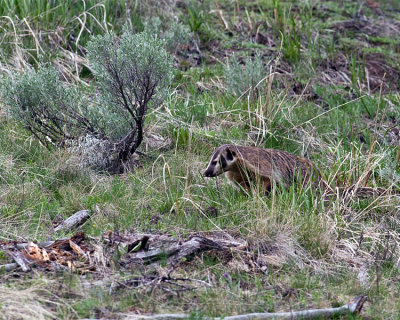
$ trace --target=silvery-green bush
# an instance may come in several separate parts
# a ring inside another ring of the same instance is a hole
[[[228,62],[224,69],[224,73],[226,84],[226,88],[228,92],[232,93],[237,96],[239,96],[245,92],[250,88],[258,90],[263,90],[265,87],[265,82],[259,82],[266,77],[269,71],[268,66],[269,63],[265,64],[262,59],[261,55],[257,54],[253,57],[246,57],[242,65],[236,56],[232,57]]]
[[[33,69],[29,69],[22,73],[13,72],[8,78],[2,79],[1,86],[1,96],[3,103],[9,106],[9,114],[18,121],[45,145],[59,144],[67,139],[73,139],[87,133],[94,135],[100,134],[96,128],[95,121],[90,120],[87,116],[89,112],[86,104],[82,102],[82,97],[74,86],[67,86],[60,80],[59,75],[56,69],[52,67],[41,65],[37,70]]]
[[[164,41],[149,32],[135,34],[125,31],[119,39],[111,34],[102,35],[92,38],[88,45],[88,55],[89,61],[102,95],[102,106],[109,116],[104,119],[104,127],[108,129],[106,133],[111,137],[119,139],[116,147],[120,153],[120,160],[125,161],[138,148],[143,139],[143,130],[146,112],[149,108],[159,105],[163,100],[167,91],[168,85],[172,77],[172,58],[163,47]]]
[[[103,153],[110,153],[109,159],[102,162],[96,160],[96,163],[106,163],[108,170],[121,172],[125,163],[140,145],[142,141],[146,114],[149,108],[159,105],[165,97],[172,74],[172,59],[164,48],[164,41],[149,32],[134,34],[126,30],[120,38],[112,34],[100,35],[92,38],[87,47],[90,67],[95,77],[94,92],[99,93],[85,98],[76,88],[61,81],[58,72],[53,67],[41,66],[36,70],[32,69],[2,80],[1,95],[3,102],[9,106],[11,115],[20,122],[44,144],[58,144],[66,140],[79,140],[82,136],[91,141],[100,141],[107,149]],[[88,139],[91,135],[95,139]]]
[[[145,30],[151,34],[155,34],[165,41],[165,45],[164,46],[167,51],[174,54],[181,45],[189,44],[193,39],[193,35],[189,28],[181,23],[174,21],[170,22],[167,26],[164,27],[162,22],[159,17],[154,17],[145,24]]]

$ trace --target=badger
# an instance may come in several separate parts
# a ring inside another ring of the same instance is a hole
[[[206,169],[202,174],[206,177],[215,177],[224,173],[227,178],[242,190],[249,192],[251,188],[257,185],[261,186],[263,193],[269,193],[274,185],[280,185],[286,188],[291,184],[297,182],[304,184],[308,182],[312,178],[317,184],[321,182],[321,176],[318,170],[309,159],[284,151],[273,149],[266,149],[254,147],[242,146],[237,146],[230,144],[225,144],[215,149],[213,153]]]
[[[350,198],[354,196],[361,198],[391,194],[400,195],[400,191],[381,188],[361,187],[357,184],[350,186],[333,189],[323,180],[319,170],[315,166],[309,159],[285,151],[274,149],[268,149],[246,146],[238,146],[230,144],[225,144],[215,149],[212,155],[207,167],[203,173],[204,177],[216,177],[224,173],[227,178],[236,186],[243,191],[250,193],[252,187],[260,186],[264,194],[268,194],[275,185],[280,185],[287,189],[292,183],[299,183],[304,187],[308,182],[315,190],[319,190],[325,194],[325,198],[329,199],[334,195],[339,194],[344,198]]]

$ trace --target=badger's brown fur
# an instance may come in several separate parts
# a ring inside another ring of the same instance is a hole
[[[224,172],[228,179],[245,190],[250,192],[251,186],[260,185],[264,193],[270,192],[274,184],[281,185],[285,187],[294,182],[307,183],[311,177],[316,184],[320,183],[320,173],[309,159],[292,154],[284,151],[273,149],[265,149],[227,144],[219,147],[215,150],[206,169],[203,174],[206,177],[216,177]]]
[[[331,188],[322,180],[320,172],[309,159],[292,154],[288,152],[274,149],[266,149],[254,147],[240,146],[228,144],[216,148],[203,175],[206,177],[215,177],[224,173],[228,179],[243,190],[250,192],[252,186],[261,186],[263,193],[269,193],[275,184],[287,187],[293,183],[300,183],[304,185],[309,182],[316,189],[324,192],[326,196],[332,196],[338,191],[341,195],[345,197],[353,195],[357,197],[362,197],[379,196],[384,194],[388,194],[388,190],[381,188],[360,187],[357,185],[339,188],[336,191]],[[391,194],[400,194],[399,191],[392,191]]]

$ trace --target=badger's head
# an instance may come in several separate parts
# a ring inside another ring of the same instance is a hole
[[[234,165],[237,159],[237,153],[233,149],[231,145],[223,145],[215,150],[211,157],[211,159],[206,169],[202,174],[206,177],[215,177],[225,172],[230,170]]]

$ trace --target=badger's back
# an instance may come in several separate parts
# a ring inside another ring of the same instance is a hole
[[[230,145],[231,149],[236,151],[240,164],[248,170],[253,172],[260,177],[265,177],[273,180],[278,183],[287,184],[297,180],[308,181],[311,176],[314,176],[318,181],[320,178],[320,174],[311,161],[307,159],[285,151],[273,149],[265,149],[254,147],[247,147]]]

